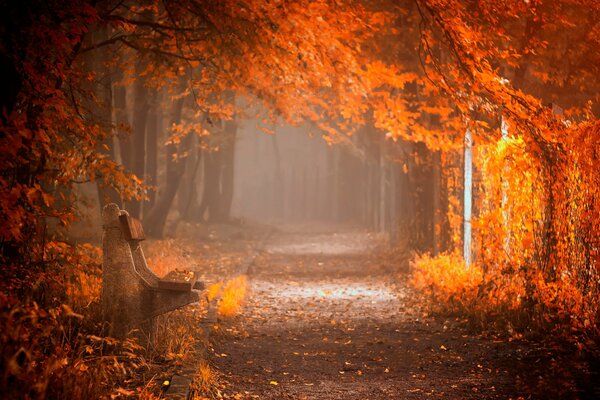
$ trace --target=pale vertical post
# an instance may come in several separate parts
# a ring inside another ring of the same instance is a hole
[[[502,116],[501,121],[501,131],[502,139],[507,139],[509,134],[509,126],[508,122],[504,116]]]
[[[510,216],[508,202],[508,195],[510,188],[507,180],[504,178],[501,183],[502,193],[502,205],[501,203],[502,210],[503,222],[505,230],[504,249],[507,254],[510,254],[510,243],[509,220]],[[503,141],[507,140],[509,137],[509,126],[508,122],[503,115],[501,118],[501,137]],[[504,165],[504,169],[502,175],[504,177],[508,176],[508,172],[510,168],[508,165]]]
[[[471,252],[472,236],[471,225],[472,203],[472,133],[468,128],[465,133],[464,142],[464,213],[463,218],[464,222],[463,243],[464,244],[463,255],[467,269],[471,264]]]

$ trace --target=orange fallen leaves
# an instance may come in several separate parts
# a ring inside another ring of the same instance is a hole
[[[209,301],[211,301],[217,297],[221,291],[222,283],[223,282],[218,282],[209,286],[207,290],[207,297]]]
[[[224,287],[222,293],[218,306],[218,315],[225,317],[230,317],[236,315],[240,311],[246,295],[247,279],[245,275],[241,275],[234,278],[227,282]]]

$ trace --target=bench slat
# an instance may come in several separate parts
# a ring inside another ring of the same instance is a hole
[[[142,225],[140,221],[127,215],[120,215],[119,218],[120,224],[126,240],[145,240],[145,237]]]
[[[194,288],[194,284],[197,282],[197,277],[195,273],[191,272],[171,271],[164,277],[158,280],[158,287],[161,289],[186,292],[184,291],[190,291]]]

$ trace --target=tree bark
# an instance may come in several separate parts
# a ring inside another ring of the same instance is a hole
[[[146,167],[145,182],[148,186],[152,186],[148,194],[148,200],[144,204],[144,209],[147,213],[154,205],[156,200],[158,168],[158,115],[160,111],[158,94],[155,90],[151,90],[150,97],[150,104],[148,114],[146,132],[147,136],[146,141]]]
[[[204,157],[204,185],[202,199],[199,209],[199,217],[204,221],[204,214],[208,212],[207,220],[213,222],[218,220],[218,213],[220,192],[221,156],[220,151],[207,151]]]
[[[185,173],[182,179],[182,183],[179,189],[177,197],[177,208],[181,219],[190,220],[190,211],[194,209],[193,205],[197,200],[197,187],[196,183],[197,173],[201,160],[201,152],[199,145],[198,137],[195,133],[192,137],[191,149],[193,149],[185,161],[186,165],[185,169]]]
[[[144,228],[148,236],[160,238],[163,237],[165,227],[168,214],[178,189],[182,177],[185,171],[185,162],[174,157],[178,154],[181,154],[189,149],[192,141],[192,135],[187,135],[179,145],[171,143],[166,146],[167,157],[166,162],[166,184],[164,190],[158,198],[155,205],[144,218]],[[171,125],[180,123],[181,121],[184,99],[180,98],[174,102],[171,115]]]
[[[129,172],[131,171],[132,161],[132,149],[131,134],[127,109],[127,88],[120,83],[113,83],[113,92],[114,100],[115,116],[117,127],[117,137],[119,142],[121,162],[125,170]],[[116,80],[122,79],[122,74],[117,68]]]
[[[110,160],[115,161],[116,157],[114,145],[112,116],[113,104],[112,76],[108,71],[100,79],[97,85],[97,89],[100,101],[99,123],[104,127],[106,136],[98,145],[98,151]],[[116,203],[120,205],[120,197],[116,190],[110,186],[108,181],[103,177],[97,181],[97,186],[100,209],[106,204],[111,203]],[[98,71],[104,71],[105,56],[97,54],[92,61],[92,68]],[[108,36],[107,26],[99,30],[96,41],[104,41]]]
[[[218,217],[221,222],[225,222],[229,221],[234,191],[234,166],[235,142],[237,127],[235,121],[225,121],[225,129],[226,141],[221,158],[221,187]]]
[[[275,214],[282,219],[284,216],[284,207],[285,197],[284,186],[283,171],[281,163],[281,157],[278,143],[276,133],[271,136],[271,141],[273,152],[274,159],[275,163],[275,172],[274,170],[275,180],[274,184],[275,188],[275,192],[274,200],[276,204]]]
[[[198,195],[197,182],[196,182],[200,165],[202,161],[202,152],[198,145],[197,147],[196,145],[195,158],[193,163],[188,163],[188,165],[191,169],[190,173],[189,186],[189,190],[185,198],[185,202],[183,206],[181,214],[182,218],[189,220],[191,220],[193,207],[197,200]]]
[[[17,71],[14,62],[8,57],[0,53],[0,77],[2,77],[2,84],[3,90],[0,91],[0,121],[6,122],[5,118],[11,113],[16,103],[17,97],[20,91],[22,84],[22,79]]]
[[[143,80],[139,75],[134,85],[134,104],[133,127],[133,143],[132,172],[139,178],[144,180],[145,172],[146,135],[146,127],[148,110],[149,106],[148,99],[148,91]],[[127,208],[131,216],[137,218],[141,218],[142,204],[141,200],[133,199],[128,204]],[[141,73],[142,66],[139,62],[135,69]]]
[[[234,189],[234,161],[235,143],[237,128],[237,123],[233,120],[226,121],[221,121],[222,130],[219,129],[215,139],[219,140],[219,147],[217,151],[209,151],[205,154],[204,163],[204,187],[202,201],[199,210],[199,215],[202,220],[205,212],[208,212],[208,222],[229,222]],[[228,102],[234,103],[235,99],[232,93],[225,93],[224,95]]]

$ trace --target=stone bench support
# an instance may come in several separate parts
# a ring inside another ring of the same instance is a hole
[[[167,290],[161,287],[161,278],[157,277],[148,267],[140,243],[143,238],[143,232],[140,224],[136,222],[139,232],[130,232],[122,221],[129,219],[128,212],[121,210],[116,204],[112,203],[105,206],[103,212],[103,264],[102,287],[102,308],[104,320],[110,325],[109,335],[120,338],[125,337],[130,330],[138,328],[151,327],[153,319],[157,316],[200,300],[200,292],[192,289],[193,284],[188,286],[189,290]],[[201,286],[196,284],[194,288]]]

